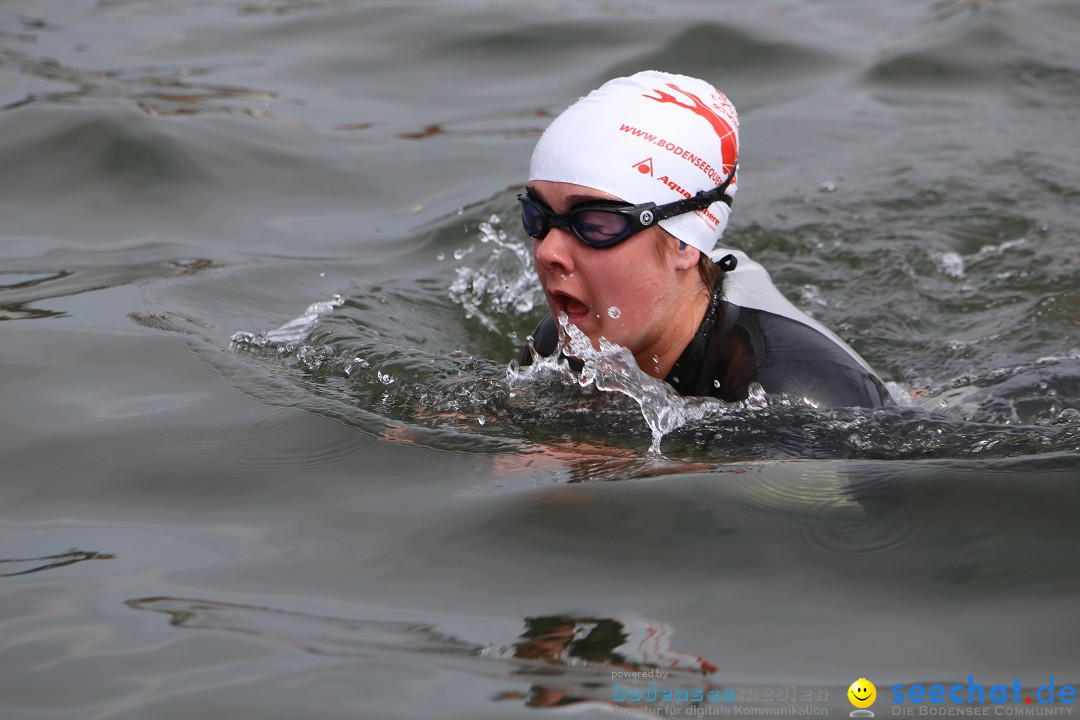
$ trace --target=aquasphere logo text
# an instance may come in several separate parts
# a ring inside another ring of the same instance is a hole
[[[916,705],[948,703],[952,705],[1016,705],[1028,706],[1034,702],[1040,705],[1058,703],[1069,705],[1076,702],[1076,688],[1070,685],[1055,686],[1054,676],[1050,677],[1049,683],[1037,687],[1034,697],[1023,691],[1019,679],[1014,679],[1011,685],[997,684],[986,687],[976,682],[974,676],[969,675],[967,684],[958,683],[947,687],[940,684],[926,686],[916,683],[909,687],[901,684],[892,686],[892,703],[897,704],[908,702]],[[1030,714],[1023,711],[1033,708],[994,708],[994,715],[1013,715]],[[915,708],[894,707],[892,715],[914,714]],[[919,714],[926,714],[927,708],[921,708]],[[946,714],[944,707],[941,712],[928,714]],[[990,714],[970,712],[966,714]],[[980,710],[990,711],[988,707]]]

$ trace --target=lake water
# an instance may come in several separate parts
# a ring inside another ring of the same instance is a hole
[[[616,686],[647,690],[649,681],[613,673],[663,670],[660,689],[736,689],[742,714],[797,705],[833,717],[848,716],[847,686],[860,677],[878,684],[877,716],[889,715],[892,685],[1019,682],[1030,697],[1045,683],[1079,683],[1080,433],[1080,5],[1073,0],[735,1],[404,0],[10,0],[0,5],[0,594],[0,718],[509,718],[556,712],[610,718]],[[775,402],[731,408],[668,433],[658,445],[634,400],[550,377],[508,381],[507,366],[545,310],[514,206],[534,141],[553,116],[606,79],[650,67],[704,77],[729,94],[743,121],[739,194],[726,240],[766,266],[785,295],[848,340],[912,405],[883,411],[816,411]]]

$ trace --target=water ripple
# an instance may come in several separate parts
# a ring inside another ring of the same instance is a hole
[[[71,89],[31,92],[23,98],[0,106],[0,111],[13,109],[36,103],[56,103],[69,104],[85,100],[123,98],[133,101],[136,106],[149,115],[159,117],[208,113],[241,113],[263,119],[274,119],[266,109],[268,104],[279,100],[278,93],[235,86],[193,82],[192,78],[232,69],[237,66],[169,67],[139,67],[127,69],[89,70],[68,65],[52,59],[32,56],[15,50],[0,48],[0,71],[6,68],[47,82],[71,86]]]

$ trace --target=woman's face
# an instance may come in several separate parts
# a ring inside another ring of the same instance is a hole
[[[587,246],[570,232],[552,227],[543,240],[533,240],[535,266],[551,313],[555,318],[562,312],[598,347],[600,337],[627,347],[646,373],[674,362],[685,346],[684,336],[690,309],[685,304],[685,270],[696,266],[698,252],[690,248],[678,252],[676,239],[653,226],[610,248],[598,249]],[[529,192],[557,213],[565,213],[571,206],[587,201],[620,199],[590,188],[574,184],[536,180],[529,183]],[[697,322],[690,316],[691,337]],[[671,247],[659,248],[659,242]]]

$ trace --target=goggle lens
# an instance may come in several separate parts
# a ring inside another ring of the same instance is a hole
[[[527,234],[531,237],[537,238],[546,233],[545,220],[541,209],[526,200],[522,200],[521,204],[522,210],[522,220],[523,226]]]
[[[523,228],[529,236],[542,240],[552,227],[560,228],[574,233],[577,238],[587,245],[598,248],[608,247],[621,241],[631,234],[631,221],[629,217],[614,210],[595,208],[572,209],[566,215],[556,215],[529,197],[523,195],[519,197],[521,203]]]
[[[618,241],[624,236],[629,228],[629,220],[627,216],[613,212],[598,210],[585,210],[571,214],[571,223],[577,235],[591,245],[600,246],[606,246]]]

